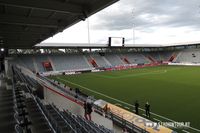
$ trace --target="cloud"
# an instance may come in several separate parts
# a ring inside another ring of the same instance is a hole
[[[149,28],[157,26],[173,26],[171,27],[188,26],[199,27],[200,25],[198,21],[200,18],[199,12],[200,10],[198,5],[199,1],[197,0],[164,0],[166,1],[160,0],[121,0],[120,2],[97,14],[95,17],[97,17],[99,21],[98,22],[93,24],[92,28],[96,30],[100,29],[115,30],[129,29],[133,26],[133,22],[135,24],[136,28],[140,29],[141,28]]]
[[[200,26],[200,4],[199,0],[121,0],[116,3],[97,13],[89,18],[90,22],[90,38],[92,43],[107,43],[108,37],[112,36],[121,37],[125,37],[127,43],[131,44],[133,41],[133,29],[135,33],[135,42],[143,44],[160,44],[176,42],[193,41],[198,41],[198,38]],[[75,42],[83,43],[88,42],[87,37],[87,22],[84,21],[77,24],[66,30],[62,33],[54,36],[54,37],[47,40],[44,42],[70,42],[77,43]]]

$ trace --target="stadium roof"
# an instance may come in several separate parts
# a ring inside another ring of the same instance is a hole
[[[39,48],[108,48],[108,44],[104,44],[90,43],[40,43],[42,44],[38,44],[34,47]],[[125,44],[124,47],[127,48],[154,48],[171,47],[187,46],[196,45],[200,45],[200,42],[186,42],[182,43],[178,43],[164,44]],[[119,48],[118,46],[117,48]]]
[[[0,47],[11,48],[30,48],[35,45],[52,36],[59,32],[61,32],[65,29],[82,20],[84,20],[88,17],[102,9],[112,4],[119,0],[0,0]]]

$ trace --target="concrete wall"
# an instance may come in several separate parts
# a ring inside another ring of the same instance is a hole
[[[44,101],[48,103],[54,104],[55,105],[61,110],[66,109],[73,113],[77,115],[80,115],[84,117],[84,111],[83,107],[79,104],[75,102],[70,100],[63,96],[57,93],[56,93],[48,88],[46,87],[44,87]],[[93,121],[98,124],[101,125],[102,125],[109,129],[113,130],[113,125],[112,121],[94,112],[92,112],[92,121]]]

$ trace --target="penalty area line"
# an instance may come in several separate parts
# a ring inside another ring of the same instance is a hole
[[[56,78],[61,80],[65,82],[68,82],[69,83],[80,87],[91,92],[95,93],[108,98],[116,101],[127,105],[131,107],[135,107],[135,106],[120,100],[114,98],[99,92],[95,91],[83,86],[72,82],[65,79],[59,78],[61,77],[56,77]],[[177,122],[173,120],[163,116],[159,115],[155,113],[151,112],[151,114],[152,114],[163,119],[173,122]],[[200,132],[200,129],[195,128],[191,127],[187,127],[189,128],[196,131]],[[140,108],[139,107],[140,110],[145,111],[144,109]]]

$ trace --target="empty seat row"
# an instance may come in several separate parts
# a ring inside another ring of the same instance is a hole
[[[52,105],[43,105],[41,101],[38,98],[37,100],[38,102],[47,116],[48,120],[52,123],[52,125],[56,131],[58,133],[63,133],[67,132],[72,133],[76,133],[76,132],[69,123],[66,123],[68,122],[64,120],[55,109]]]
[[[66,120],[70,122],[71,123],[73,123],[80,128],[82,132],[80,133],[111,133],[114,132],[102,126],[97,124],[92,121],[85,120],[82,116],[72,114],[72,113],[66,110],[62,112],[62,114]]]
[[[40,108],[39,105],[32,94],[28,93],[31,92],[23,85],[21,85],[18,81],[15,85],[14,83],[13,93],[14,97],[14,112],[15,110],[14,116],[16,123],[15,127],[15,131],[18,133],[54,133],[54,129],[49,125],[51,125],[48,121],[48,119],[46,119],[44,114]],[[25,90],[27,91],[24,91]]]
[[[173,52],[165,52],[161,53],[157,52],[137,53],[132,53],[128,52],[126,53],[106,53],[103,55],[98,54],[100,53],[92,53],[84,55],[80,54],[62,54],[46,55],[48,54],[40,55],[29,55],[14,57],[14,59],[10,62],[13,64],[17,64],[21,66],[25,67],[35,72],[44,72],[53,70],[56,71],[71,71],[80,70],[93,69],[92,65],[90,61],[92,59],[94,59],[98,66],[101,67],[107,67],[118,66],[127,64],[127,62],[125,61],[124,63],[124,58],[129,62],[128,64],[144,64],[152,62],[146,57],[150,56],[157,61],[167,61],[170,57],[172,53]],[[44,62],[48,62],[52,65],[52,69],[46,70],[46,69],[43,64]]]
[[[2,86],[2,84],[0,84],[0,124],[1,122],[0,127],[0,132],[5,133],[13,133],[15,131],[15,127],[14,129],[16,123],[14,117],[14,111],[13,106],[14,104],[13,99],[13,95],[12,90],[7,90],[5,86]],[[5,80],[0,78],[1,82],[5,82]]]

